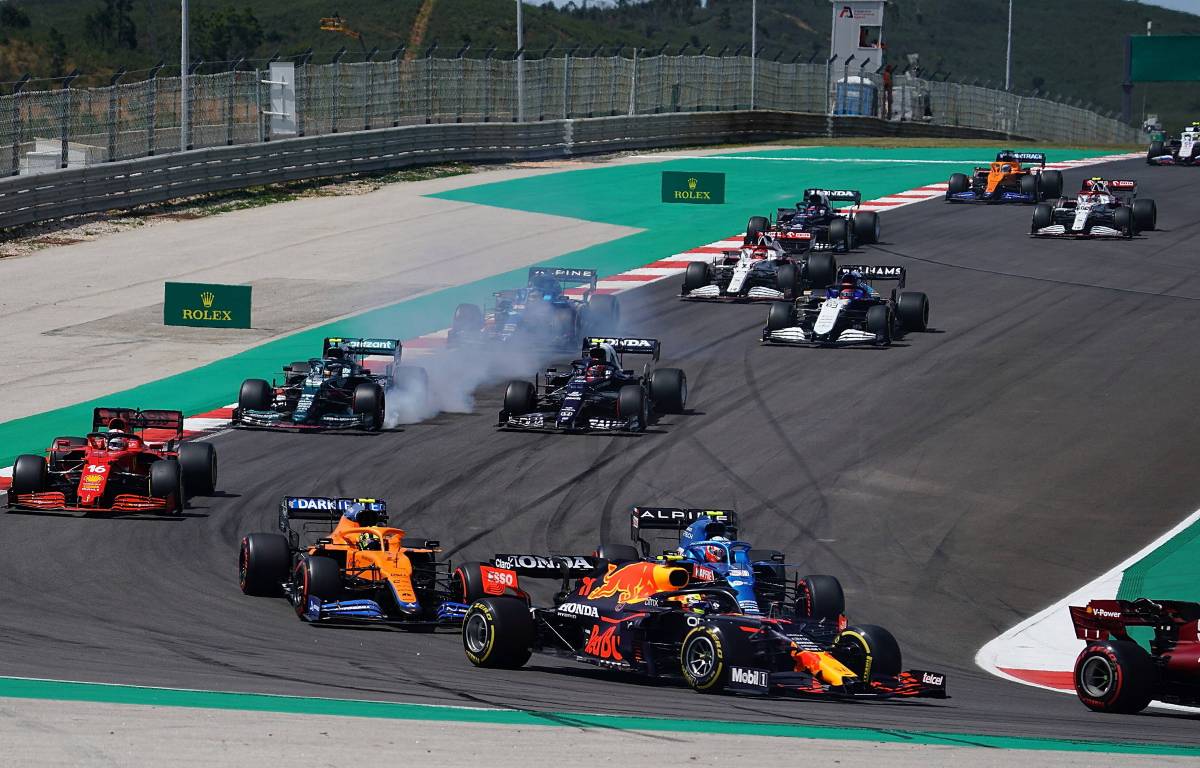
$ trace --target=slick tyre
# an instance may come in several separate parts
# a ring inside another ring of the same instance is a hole
[[[890,631],[875,625],[858,625],[848,627],[835,638],[832,649],[832,653],[836,659],[866,682],[876,676],[896,676],[902,671],[902,658],[898,643]]]
[[[790,302],[773,302],[769,308],[767,320],[767,329],[772,332],[785,329],[795,325],[793,306]]]
[[[838,268],[836,258],[832,253],[813,253],[808,256],[806,263],[806,277],[812,289],[823,289],[836,281]]]
[[[513,598],[494,597],[478,600],[471,605],[464,619],[462,633],[464,650],[469,660],[476,666],[488,668],[515,669],[522,667],[529,661],[536,636],[536,628],[528,607],[523,601]]]
[[[1062,172],[1055,170],[1044,170],[1039,174],[1040,200],[1055,200],[1062,196],[1063,182]]]
[[[590,335],[599,335],[616,334],[620,321],[620,308],[618,298],[612,295],[604,294],[593,294],[587,299],[585,332]]]
[[[662,368],[652,372],[650,379],[650,391],[655,410],[661,413],[674,414],[682,413],[686,407],[687,393],[687,382],[685,373],[681,369],[673,368]]]
[[[949,178],[947,192],[947,200],[952,195],[969,191],[970,187],[970,179],[966,174],[960,173],[955,173]]]
[[[753,649],[748,647],[748,641],[742,639],[740,630],[711,625],[702,625],[693,628],[686,634],[680,648],[680,666],[682,675],[689,687],[700,693],[713,694],[720,693],[727,689],[730,681],[730,667],[753,657]]]
[[[1115,228],[1119,230],[1125,238],[1132,238],[1136,233],[1135,223],[1132,212],[1128,207],[1121,206],[1113,211],[1113,219]]]
[[[618,392],[617,415],[619,419],[630,419],[637,417],[638,422],[635,431],[640,432],[645,430],[649,410],[644,389],[637,385],[622,386]]]
[[[1152,141],[1148,149],[1147,156],[1147,163],[1153,165],[1152,159],[1166,154],[1163,141]]]
[[[179,447],[178,460],[183,476],[183,482],[189,496],[210,496],[216,491],[218,475],[217,453],[214,445],[209,442],[186,442]]]
[[[366,417],[365,428],[369,431],[379,431],[383,426],[385,418],[384,392],[376,382],[362,382],[355,387],[350,408],[354,414]]]
[[[1077,658],[1074,669],[1074,684],[1079,699],[1088,708],[1098,712],[1130,714],[1140,712],[1150,703],[1157,680],[1157,669],[1151,656],[1135,642],[1112,639],[1090,643]]]
[[[308,361],[295,361],[284,367],[285,377],[290,381],[307,376],[310,369]]]
[[[855,244],[854,241],[853,230],[848,220],[844,218],[839,217],[834,219],[829,223],[828,234],[829,242],[833,248],[841,248],[847,252],[853,249]]]
[[[843,588],[837,578],[829,575],[808,575],[797,581],[796,615],[799,621],[823,621],[836,624],[839,618],[845,614],[845,600]]]
[[[1031,233],[1035,234],[1042,228],[1051,226],[1053,222],[1053,204],[1043,202],[1036,205],[1033,212],[1031,228]]]
[[[269,410],[273,400],[273,393],[270,385],[263,379],[248,379],[243,382],[239,391],[238,404],[240,410]]]
[[[878,213],[871,211],[856,213],[853,219],[854,237],[861,244],[874,244],[879,241],[880,231],[880,223]]]
[[[523,415],[533,411],[536,404],[534,385],[526,381],[510,381],[506,388],[503,401],[504,410],[513,416]]]
[[[780,291],[788,298],[795,298],[800,292],[799,270],[795,264],[789,263],[779,265],[776,276],[776,287]]]
[[[466,562],[456,568],[451,577],[451,596],[459,602],[469,605],[490,595],[503,594],[511,588],[517,590],[517,584],[515,580],[512,584],[506,584],[499,581],[490,581],[485,577],[484,568],[491,567],[484,563],[476,562]]]
[[[327,601],[338,597],[342,589],[342,580],[341,571],[337,561],[329,557],[308,555],[298,559],[293,569],[292,580],[293,593],[296,601],[294,607],[297,614],[301,619],[312,620],[307,607],[312,600]]]
[[[744,244],[756,244],[761,235],[770,228],[770,223],[768,217],[758,216],[753,216],[749,218],[744,239]]]
[[[1022,195],[1028,196],[1033,201],[1037,201],[1043,199],[1040,195],[1040,188],[1037,177],[1032,174],[1023,174],[1018,178],[1019,190]]]
[[[900,293],[897,299],[896,308],[897,317],[901,331],[905,333],[914,332],[922,332],[928,330],[929,310],[929,302],[927,296],[922,292],[906,291]]]
[[[170,514],[181,515],[186,498],[182,470],[179,462],[173,459],[163,459],[151,463],[149,471],[149,496],[168,500]]]
[[[476,304],[465,303],[457,305],[452,319],[451,334],[456,335],[465,335],[476,334],[482,329],[484,322],[483,310]]]
[[[883,347],[892,343],[892,317],[887,307],[883,305],[876,305],[868,308],[865,322],[867,332],[875,335],[875,344]]]
[[[47,462],[45,458],[37,455],[26,454],[18,456],[14,465],[11,486],[11,495],[43,492],[47,486]]]
[[[1138,200],[1134,200],[1131,207],[1133,222],[1138,231],[1152,231],[1156,229],[1156,222],[1157,216],[1156,205],[1154,201],[1149,199],[1142,199]]]
[[[243,593],[248,595],[273,597],[280,594],[283,583],[287,580],[289,568],[291,564],[291,554],[286,537],[270,533],[251,533],[242,539],[239,554],[239,585]]]
[[[682,292],[686,295],[692,291],[710,285],[709,264],[702,262],[695,261],[688,264],[685,272]]]

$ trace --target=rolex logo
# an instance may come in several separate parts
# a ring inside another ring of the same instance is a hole
[[[205,309],[210,308],[213,304],[215,299],[215,295],[210,291],[206,291],[201,294],[201,300]]]
[[[182,308],[181,313],[182,320],[228,322],[233,322],[232,310],[226,309],[211,309],[217,296],[211,291],[202,291],[199,296],[203,309]]]
[[[692,177],[687,180],[688,189],[693,191],[697,188],[698,182],[696,178]]]

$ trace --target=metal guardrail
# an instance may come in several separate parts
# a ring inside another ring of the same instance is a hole
[[[571,57],[566,55],[524,62],[524,120],[529,122],[625,115],[762,110],[829,115],[847,114],[880,117],[886,120],[991,130],[1043,140],[1089,144],[1121,144],[1140,140],[1134,128],[1084,108],[982,87],[900,75],[886,82],[882,74],[850,66],[758,60],[751,104],[750,58],[742,56]],[[422,124],[516,122],[518,62],[508,59],[429,58],[297,66],[295,73],[295,117],[301,137]],[[180,78],[162,77],[98,88],[21,92],[0,97],[0,177],[31,169],[31,159],[51,168],[88,163],[111,162],[180,151]],[[263,142],[271,137],[262,112],[271,102],[265,71],[245,70],[190,77],[189,100],[191,149]]]
[[[866,117],[844,117],[765,111],[736,111],[609,117],[522,123],[452,123],[408,126],[213,148],[103,164],[43,174],[0,179],[0,228],[65,217],[163,202],[175,198],[283,182],[389,170],[441,162],[498,162],[548,159],[615,151],[818,136],[969,136],[1005,138],[1003,134],[982,130],[892,122]]]

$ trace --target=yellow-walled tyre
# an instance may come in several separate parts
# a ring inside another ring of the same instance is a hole
[[[529,660],[536,635],[534,620],[526,603],[520,599],[499,597],[479,600],[472,604],[464,619],[462,633],[464,650],[469,660],[477,667],[514,669],[522,666]]]

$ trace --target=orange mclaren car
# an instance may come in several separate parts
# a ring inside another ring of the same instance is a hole
[[[1058,198],[1062,194],[1063,183],[1061,171],[1045,169],[1045,155],[1041,153],[1005,150],[998,153],[995,161],[988,166],[976,167],[971,175],[956,173],[950,177],[945,198],[947,202],[964,203],[1003,203],[1010,202],[1032,204],[1045,200]]]

